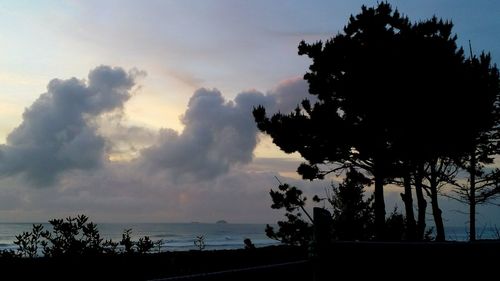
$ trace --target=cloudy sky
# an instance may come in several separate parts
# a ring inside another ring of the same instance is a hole
[[[265,137],[258,133],[251,116],[253,106],[262,104],[271,112],[292,110],[307,93],[307,84],[301,79],[311,61],[297,55],[297,45],[302,39],[310,42],[327,39],[340,31],[350,14],[358,12],[362,4],[374,5],[376,1],[277,1],[209,0],[201,1],[145,0],[63,0],[44,1],[2,0],[0,7],[0,221],[45,221],[49,218],[86,213],[95,221],[152,222],[214,221],[224,219],[234,222],[274,222],[282,214],[270,209],[269,189],[277,185],[275,177],[301,186],[309,193],[323,193],[329,182],[302,182],[294,172],[301,160],[299,156],[283,154]],[[422,1],[390,1],[412,20],[421,20],[435,15],[453,20],[460,45],[471,39],[474,52],[489,50],[497,63],[500,56],[500,4],[496,1],[428,0]],[[462,206],[443,200],[447,224],[463,225],[467,217],[460,213]],[[500,224],[499,209],[483,208],[479,224]],[[386,193],[388,209],[400,205],[398,190],[389,188]]]

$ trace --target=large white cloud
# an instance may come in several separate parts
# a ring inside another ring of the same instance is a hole
[[[243,92],[237,95],[234,101],[226,101],[221,93],[215,89],[198,89],[189,100],[188,107],[181,120],[185,127],[182,133],[169,129],[160,130],[158,141],[153,145],[143,150],[139,162],[146,167],[148,171],[165,171],[171,174],[172,181],[183,180],[191,180],[198,181],[213,178],[225,173],[233,166],[240,164],[248,164],[253,158],[253,153],[258,141],[258,131],[252,116],[252,109],[260,104],[273,111],[291,111],[307,94],[306,83],[301,79],[293,79],[284,82],[274,90],[266,94],[254,90]]]
[[[248,222],[271,221],[281,215],[270,210],[269,189],[277,184],[274,177],[281,169],[273,169],[274,164],[264,169],[250,165],[260,135],[251,114],[254,106],[263,105],[271,112],[290,111],[307,95],[307,84],[300,78],[285,81],[267,93],[251,90],[241,92],[232,100],[226,100],[221,92],[215,89],[197,89],[190,99],[185,113],[180,117],[185,129],[180,132],[166,128],[156,132],[146,128],[126,125],[121,122],[125,116],[114,113],[121,110],[130,97],[138,72],[126,72],[122,69],[102,66],[91,71],[87,81],[74,79],[51,81],[46,91],[25,111],[21,125],[11,132],[5,145],[0,146],[0,202],[7,200],[0,211],[0,218],[7,219],[11,216],[26,220],[84,213],[101,220],[134,220],[138,221],[159,220],[179,221],[194,220],[208,221],[220,218]],[[36,186],[53,186],[49,189],[34,189],[19,180],[19,176]],[[323,183],[311,183],[322,190]],[[107,161],[108,157],[115,157],[114,161]],[[235,200],[235,192],[241,196]]]
[[[47,92],[41,95],[30,107],[25,110],[22,123],[7,136],[7,144],[0,146],[0,176],[10,176],[20,174],[31,183],[37,186],[44,186],[51,185],[63,171],[75,169],[90,169],[100,166],[105,158],[105,150],[106,140],[97,133],[97,129],[92,122],[94,118],[104,113],[122,109],[123,105],[131,96],[130,92],[135,83],[134,79],[140,73],[135,70],[127,72],[120,68],[114,68],[107,66],[100,66],[89,72],[88,81],[73,78],[66,80],[54,79],[47,85]]]
[[[154,133],[149,129],[136,126],[124,126],[116,116],[109,119],[110,112],[120,111],[131,96],[131,91],[135,84],[135,78],[143,73],[133,70],[127,73],[123,69],[106,66],[100,66],[89,72],[87,81],[72,78],[67,80],[54,79],[50,82],[45,93],[40,96],[23,114],[23,122],[8,135],[7,144],[0,146],[0,177],[19,175],[35,186],[52,186],[63,173],[73,170],[91,170],[101,166],[109,158],[116,160],[128,160],[136,158],[130,165],[148,175],[156,173],[166,174],[170,182],[190,181],[195,182],[215,178],[226,173],[234,166],[251,162],[253,158],[253,153],[258,141],[258,131],[252,117],[252,108],[262,104],[271,111],[291,111],[307,94],[307,86],[303,79],[297,78],[285,81],[266,94],[253,90],[245,91],[238,94],[233,101],[227,101],[219,90],[200,88],[193,94],[181,119],[185,127],[182,133],[166,128]],[[133,143],[142,143],[137,149]],[[154,143],[145,148],[144,143]]]

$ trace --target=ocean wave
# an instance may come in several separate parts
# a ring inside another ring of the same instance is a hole
[[[172,234],[166,233],[168,234],[157,234],[149,235],[150,238],[158,238],[162,239],[164,238],[168,238],[183,237],[183,235],[176,234]]]
[[[265,232],[265,225],[233,224],[186,224],[178,223],[172,224],[168,223],[134,224],[104,224],[106,223],[98,225],[102,239],[111,239],[116,242],[121,241],[123,230],[132,228],[132,240],[136,241],[142,237],[147,236],[154,241],[162,240],[162,248],[169,250],[185,250],[198,249],[193,243],[198,235],[203,235],[205,240],[206,249],[235,249],[244,247],[243,239],[250,238],[256,247],[276,244],[277,242],[266,237]],[[16,240],[15,236],[23,232],[32,230],[32,224],[8,224],[0,223],[0,249],[16,249],[18,246],[12,243]],[[51,230],[49,225],[43,224],[47,230]]]
[[[204,242],[206,247],[224,248],[229,247],[244,247],[244,243],[243,240],[239,241],[233,240],[208,240]],[[195,247],[194,240],[173,240],[169,241],[165,241],[162,243],[162,247]],[[263,246],[279,244],[280,242],[273,240],[260,240],[258,239],[251,242],[257,246]]]

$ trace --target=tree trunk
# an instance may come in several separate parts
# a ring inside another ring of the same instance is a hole
[[[413,203],[411,187],[411,176],[409,172],[406,172],[403,180],[404,182],[404,193],[400,194],[405,205],[406,228],[406,239],[412,241],[416,240],[417,236],[416,227],[416,223],[414,215],[413,207]]]
[[[425,216],[426,218],[426,211],[427,203],[424,197],[422,184],[423,178],[424,169],[423,168],[423,164],[419,164],[417,168],[417,172],[415,174],[415,189],[416,193],[418,210],[417,231],[417,240],[423,240],[426,227]]]
[[[438,241],[445,241],[445,235],[444,226],[442,218],[442,212],[439,207],[437,199],[438,198],[437,193],[438,192],[432,189],[431,190],[431,203],[436,229],[436,236],[435,240]]]
[[[385,237],[385,214],[386,216],[385,207],[384,197],[383,190],[383,174],[380,169],[375,161],[375,168],[374,166],[375,174],[375,187],[374,194],[375,230],[376,240],[383,240]]]
[[[442,212],[440,209],[438,204],[437,175],[436,167],[435,166],[436,162],[431,164],[430,190],[431,194],[431,203],[436,229],[436,236],[435,241],[445,241],[445,237],[444,224],[442,218]]]
[[[470,193],[469,197],[470,197],[469,203],[470,211],[469,209],[470,215],[469,213],[470,227],[470,241],[475,241],[476,239],[476,222],[475,218],[476,208],[476,189],[475,185],[476,181],[475,175],[476,169],[476,159],[475,148],[471,156],[470,166]]]

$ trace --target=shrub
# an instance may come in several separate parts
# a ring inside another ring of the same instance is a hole
[[[115,242],[110,239],[103,242],[96,224],[88,221],[88,217],[84,215],[78,215],[76,218],[70,217],[63,219],[54,219],[49,221],[52,227],[52,231],[44,230],[43,226],[39,224],[34,224],[31,232],[24,232],[16,237],[15,243],[18,247],[17,252],[17,256],[22,257],[33,258],[38,257],[41,249],[45,256],[51,257],[70,256],[90,256],[107,254],[109,255],[118,254],[118,244],[124,247],[122,252],[126,254],[134,254],[132,253],[144,254],[150,252],[157,244],[160,250],[161,241],[153,241],[147,236],[141,238],[136,242],[131,239],[131,229],[124,230],[121,242]],[[12,255],[9,251],[1,254],[3,256]]]

